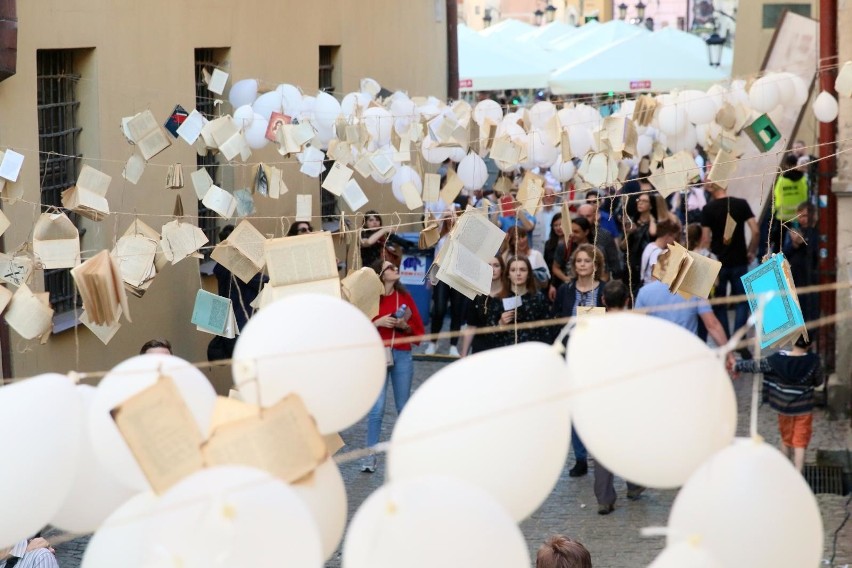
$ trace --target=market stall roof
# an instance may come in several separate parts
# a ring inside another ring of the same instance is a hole
[[[689,53],[699,62],[708,63],[708,51],[706,42],[699,36],[679,30],[669,26],[653,33],[654,38],[662,42],[667,42],[675,49],[682,50]],[[720,70],[729,75],[733,62],[733,50],[729,47],[723,47]]]
[[[705,54],[703,60],[697,58],[694,51],[679,47],[680,43],[672,43],[672,35],[655,33],[636,34],[629,39],[591,53],[559,69],[552,74],[549,85],[553,94],[618,93],[653,91],[665,91],[682,88],[705,89],[728,78],[727,74],[709,65]]]
[[[575,33],[564,38],[552,41],[547,45],[547,49],[551,52],[570,57],[572,61],[622,42],[638,35],[651,35],[649,31],[643,26],[632,25],[620,20],[615,20],[600,24],[593,21],[583,26]]]
[[[459,24],[458,29],[459,87],[461,92],[518,89],[546,89],[552,66],[541,61],[530,60],[528,56],[514,51],[474,32],[465,26]]]
[[[510,39],[514,40],[523,35],[538,30],[538,27],[512,18],[507,18],[493,25],[476,32],[483,37],[489,38]]]
[[[560,40],[566,40],[574,34],[579,32],[582,28],[570,25],[560,21],[554,21],[517,37],[516,41],[535,45],[544,49],[552,42]]]

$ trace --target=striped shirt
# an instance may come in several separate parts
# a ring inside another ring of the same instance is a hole
[[[780,352],[758,361],[752,360],[737,361],[735,368],[738,371],[753,373],[764,372],[764,391],[767,395],[770,406],[781,414],[789,416],[803,415],[812,412],[814,403],[814,388],[823,384],[824,376],[819,357],[811,353],[801,356],[792,356]]]
[[[60,568],[53,553],[49,550],[45,548],[41,548],[25,553],[24,555],[18,563],[15,568]]]

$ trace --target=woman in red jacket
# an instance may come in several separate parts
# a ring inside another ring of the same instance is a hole
[[[375,446],[379,441],[386,400],[387,382],[392,385],[397,413],[401,412],[410,395],[413,373],[412,344],[399,340],[413,336],[421,336],[424,332],[424,327],[414,300],[400,283],[400,276],[398,267],[390,261],[383,261],[372,266],[378,273],[384,287],[379,306],[379,313],[373,320],[385,345],[390,351],[386,382],[374,406],[368,414],[367,435],[367,446]],[[374,455],[364,459],[361,470],[365,472],[375,472],[378,457]]]

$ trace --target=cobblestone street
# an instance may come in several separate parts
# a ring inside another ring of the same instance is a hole
[[[625,497],[626,489],[623,480],[616,478],[616,489],[619,495],[615,511],[606,517],[598,515],[593,490],[593,474],[578,478],[568,478],[568,469],[574,463],[571,454],[558,484],[543,506],[530,518],[522,523],[522,530],[528,542],[531,556],[546,537],[555,533],[563,533],[584,543],[591,552],[595,568],[633,568],[647,566],[663,548],[665,538],[644,538],[638,533],[642,527],[664,526],[676,491],[647,490],[638,501],[628,501]],[[378,471],[373,474],[361,473],[357,462],[341,464],[341,470],[349,494],[349,519],[368,495],[380,486],[384,478],[384,465],[381,459]],[[815,421],[815,433],[808,461],[815,460],[815,449],[844,449],[848,422],[830,422],[818,408]],[[818,501],[823,514],[825,533],[824,559],[831,557],[833,534],[844,519],[846,498],[834,495],[818,495]],[[745,375],[736,382],[739,411],[738,435],[747,434],[749,405],[751,396],[751,375]],[[77,568],[88,538],[84,537],[58,546],[57,554],[61,568]],[[852,562],[852,523],[847,522],[837,540],[838,546],[833,566],[842,567]],[[770,444],[778,444],[775,415],[765,406],[760,413],[760,432]],[[367,421],[363,420],[342,434],[348,445],[342,452],[363,446]],[[415,388],[446,363],[419,360],[415,365]],[[395,412],[386,414],[382,439],[387,439],[393,426]],[[327,568],[340,568],[340,551],[326,564]],[[511,450],[507,448],[506,460],[512,459]],[[389,399],[388,408],[393,408]]]

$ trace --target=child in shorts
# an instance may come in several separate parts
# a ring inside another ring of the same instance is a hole
[[[762,372],[764,376],[764,392],[768,394],[768,400],[771,407],[778,412],[778,422],[782,440],[782,450],[788,457],[792,457],[794,465],[800,473],[803,469],[806,449],[810,441],[813,429],[813,421],[814,389],[823,383],[824,375],[819,355],[809,352],[810,341],[802,335],[795,343],[791,352],[780,352],[759,360],[741,360],[736,363],[735,370],[750,373]]]

